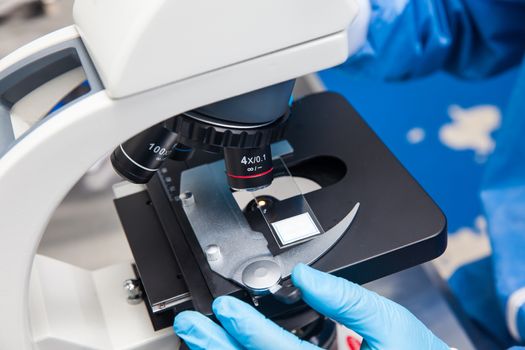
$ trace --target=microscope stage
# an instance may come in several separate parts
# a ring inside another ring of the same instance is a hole
[[[334,93],[322,93],[306,97],[294,103],[285,138],[294,149],[294,153],[283,158],[293,176],[313,181],[320,189],[303,194],[325,232],[334,227],[360,202],[360,208],[351,225],[333,247],[313,263],[313,267],[362,284],[436,258],[445,250],[447,241],[446,218],[434,202],[344,98]],[[147,191],[116,199],[115,203],[136,261],[138,276],[143,283],[154,326],[159,329],[171,325],[173,315],[184,309],[191,308],[211,315],[211,303],[215,297],[228,294],[247,300],[252,299],[244,289],[212,271],[186,216],[181,201],[177,200],[182,171],[220,160],[220,156],[201,152],[186,162],[169,162],[150,183]],[[258,299],[260,311],[275,319],[294,310],[304,308],[303,304],[285,305],[269,295]]]

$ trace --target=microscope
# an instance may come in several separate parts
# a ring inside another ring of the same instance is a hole
[[[1,349],[169,349],[178,347],[178,340],[170,329],[174,316],[184,310],[196,310],[212,317],[212,299],[227,294],[247,301],[272,320],[303,338],[324,345],[333,335],[333,323],[307,307],[289,279],[294,265],[303,263],[362,284],[433,259],[446,249],[446,219],[438,207],[347,101],[338,94],[326,92],[293,99],[295,81],[302,76],[341,64],[347,59],[349,43],[348,28],[359,11],[354,0],[294,0],[156,1],[76,0],[74,8],[75,25],[56,31],[23,47],[0,61],[0,273],[4,282],[1,287],[0,344]],[[125,181],[114,186],[114,203],[134,259],[133,263],[101,271],[87,289],[76,269],[60,280],[59,267],[46,269],[49,279],[30,284],[32,270],[39,268],[35,253],[50,216],[70,189],[98,159],[109,156],[114,169]],[[58,102],[37,118],[18,118],[15,112],[17,104],[38,94]],[[81,331],[71,331],[70,314],[82,315],[89,321]],[[128,305],[117,291],[125,277],[127,289],[140,304]],[[87,296],[95,301],[93,310],[75,301]]]

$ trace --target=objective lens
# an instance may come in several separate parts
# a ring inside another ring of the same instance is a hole
[[[111,156],[112,164],[117,173],[132,182],[137,183],[147,183],[153,176],[163,163],[170,155],[175,144],[176,134],[166,128],[162,122],[148,129],[133,137],[115,149]]]
[[[245,149],[237,148],[224,148],[224,156],[227,176],[230,187],[235,190],[243,190],[252,191],[269,186],[273,180],[273,165],[270,145],[260,148]]]

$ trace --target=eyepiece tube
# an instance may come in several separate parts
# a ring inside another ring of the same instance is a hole
[[[273,166],[271,150],[269,145],[262,148],[252,148],[248,149],[236,148],[224,148],[224,156],[227,176],[230,187],[235,190],[253,191],[259,189],[269,186],[273,180]]]
[[[176,142],[176,134],[165,127],[165,123],[163,122],[148,129],[131,138],[115,149],[111,156],[111,162],[116,172],[123,177],[134,183],[147,183],[170,155]]]

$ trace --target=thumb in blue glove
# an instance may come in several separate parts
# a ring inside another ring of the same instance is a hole
[[[301,290],[304,301],[317,311],[353,330],[362,336],[366,343],[362,348],[377,349],[402,349],[406,350],[441,349],[450,349],[445,343],[438,338],[411,313],[400,305],[377,294],[344,279],[335,277],[315,270],[305,265],[297,265],[293,272],[292,281]]]
[[[406,309],[391,301],[346,280],[317,271],[301,263],[293,271],[292,278],[293,284],[301,290],[304,301],[317,311],[359,333],[364,339],[362,349],[444,350],[449,348]],[[266,318],[249,305],[231,297],[220,297],[213,303],[213,310],[223,327],[216,324],[201,314],[194,312],[183,312],[176,317],[174,327],[175,331],[192,350],[209,349],[225,349],[230,350],[251,349],[255,350],[274,349],[286,349],[309,350],[319,348],[294,336]]]

